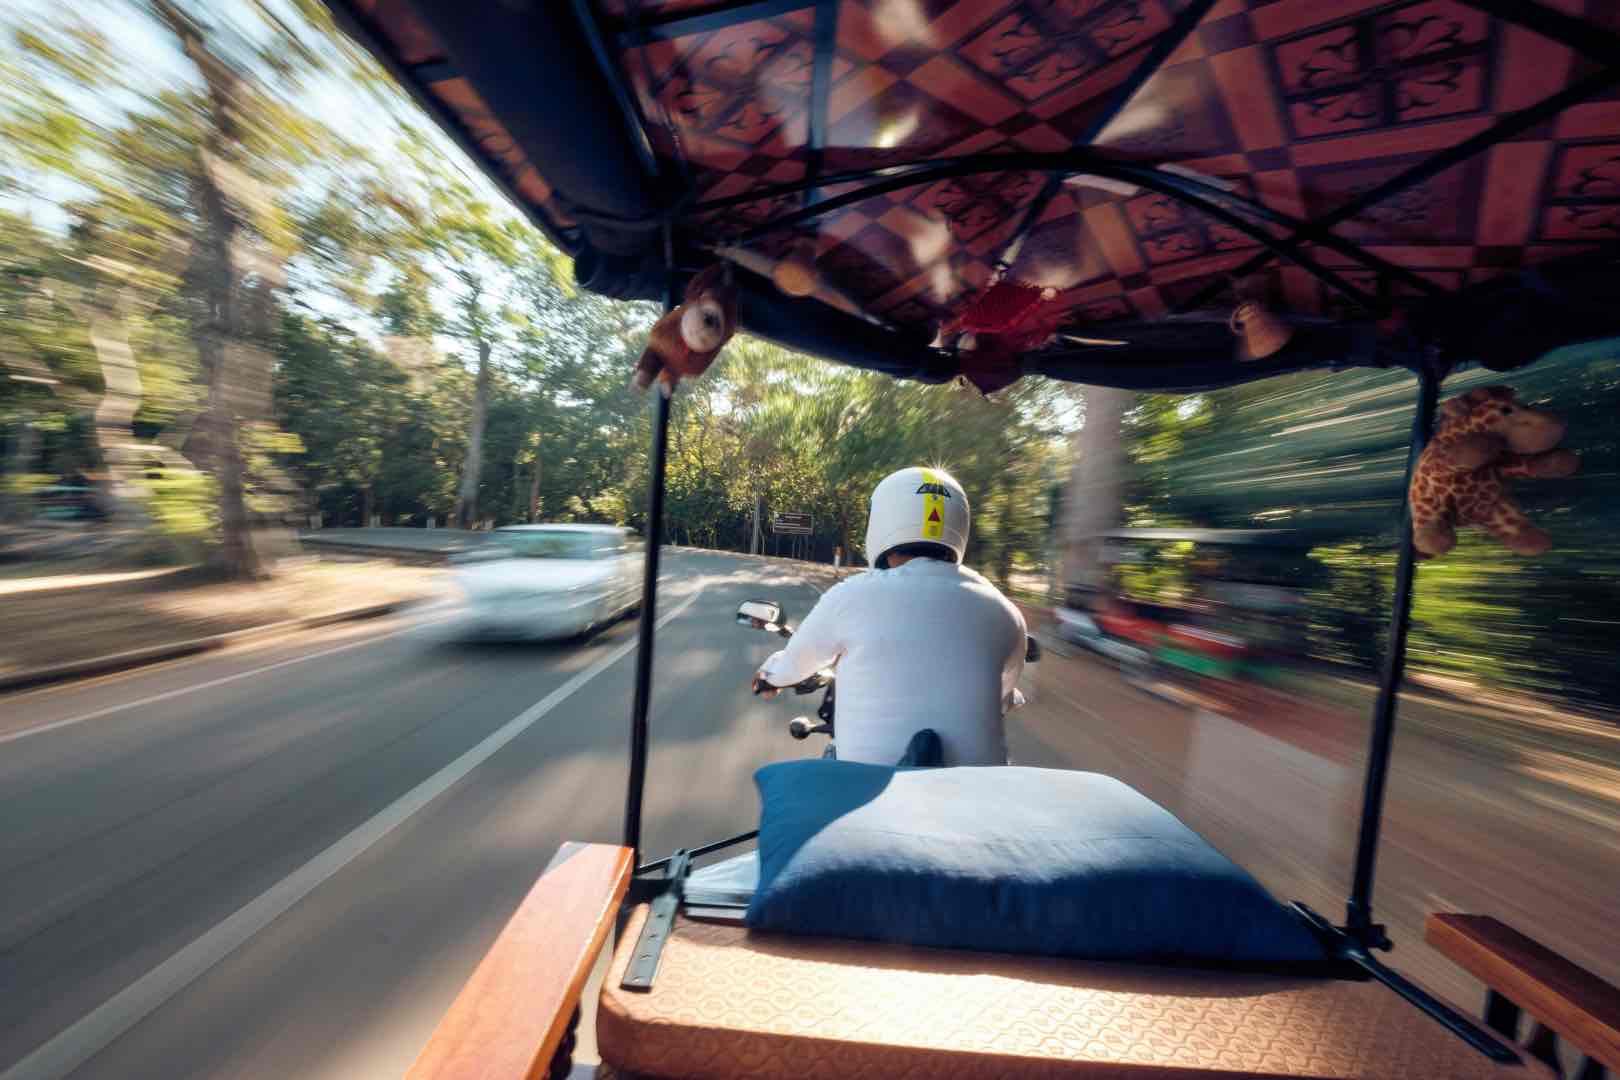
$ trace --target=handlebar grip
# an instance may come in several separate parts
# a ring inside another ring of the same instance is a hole
[[[832,734],[832,728],[829,723],[812,723],[808,718],[799,717],[789,721],[789,733],[795,740],[803,740],[814,734]]]

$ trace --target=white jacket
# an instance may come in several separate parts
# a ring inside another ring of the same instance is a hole
[[[759,672],[773,686],[789,686],[837,662],[835,735],[838,759],[890,765],[900,760],[915,732],[930,727],[941,737],[947,765],[1001,765],[1007,761],[1004,714],[1013,705],[1026,651],[1026,627],[1020,611],[977,572],[940,560],[916,558],[894,569],[868,571],[831,587],[800,625],[785,648],[769,657]]]

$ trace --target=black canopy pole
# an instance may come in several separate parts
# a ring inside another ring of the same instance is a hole
[[[633,850],[632,866],[640,864],[641,821],[648,748],[648,729],[656,613],[656,591],[660,558],[668,435],[671,401],[655,381],[651,396],[654,400],[652,446],[645,540],[644,574],[639,622],[624,831],[624,845]],[[674,271],[670,270],[665,299],[665,311],[673,310],[676,304],[676,284]]]
[[[1416,555],[1409,508],[1402,514],[1402,534],[1390,633],[1369,746],[1363,807],[1354,875],[1345,928],[1334,927],[1301,903],[1293,906],[1337,957],[1393,990],[1484,1055],[1507,1065],[1518,1061],[1516,1053],[1486,1031],[1376,959],[1371,950],[1392,948],[1383,926],[1373,923],[1371,897],[1385,788],[1399,690],[1404,670]],[[1442,371],[1431,354],[1419,370],[1420,387],[1406,474],[1408,487],[1420,455],[1431,434],[1437,410]]]
[[[1365,948],[1389,948],[1383,928],[1373,923],[1371,898],[1389,760],[1400,687],[1404,673],[1416,556],[1409,503],[1403,510],[1401,540],[1389,636],[1368,749],[1363,804],[1352,888],[1347,907],[1346,933]],[[1402,493],[1404,501],[1419,457],[1430,436],[1437,411],[1441,374],[1428,362],[1419,370],[1419,395],[1412,427],[1411,445]]]

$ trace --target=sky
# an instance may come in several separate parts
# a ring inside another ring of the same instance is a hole
[[[113,122],[145,94],[168,88],[201,88],[200,77],[180,51],[173,37],[134,0],[85,0],[70,10],[57,0],[0,0],[0,51],[14,50],[13,36],[17,28],[60,19],[71,10],[114,43],[129,72],[138,74],[140,94],[71,94],[82,116],[103,123]],[[365,147],[385,161],[399,158],[393,149],[407,121],[426,133],[478,192],[492,204],[505,205],[505,197],[402,93],[384,103],[341,70],[311,79],[291,104],[328,125],[346,140]],[[216,25],[230,27],[249,34],[262,34],[262,23],[245,0],[215,0],[206,4],[193,1],[191,8],[204,13]],[[58,206],[62,198],[31,201],[27,208],[41,227],[60,228],[66,222]],[[290,25],[304,27],[295,10],[281,0],[267,0],[267,6]]]
[[[75,15],[114,44],[132,88],[122,92],[90,92],[65,84],[59,88],[81,117],[99,124],[113,125],[152,94],[169,89],[201,89],[201,79],[170,33],[135,0],[84,0],[71,10],[56,0],[0,0],[0,53],[14,50],[17,29],[63,21]],[[360,82],[340,57],[330,73],[310,77],[289,103],[303,113],[319,119],[347,141],[365,148],[386,165],[398,161],[402,172],[408,169],[396,147],[407,125],[413,126],[439,148],[445,160],[455,166],[483,201],[516,214],[502,193],[403,93],[380,95]],[[33,197],[0,196],[0,205],[27,214],[40,228],[63,232],[70,221],[62,206],[82,192],[60,177],[40,177]],[[178,0],[217,29],[262,42],[269,33],[249,0]],[[336,318],[375,341],[380,330],[374,319],[336,296],[304,288],[299,297],[319,315]],[[314,44],[323,41],[285,0],[266,0],[264,6]],[[434,292],[434,305],[447,315],[456,297],[448,285]],[[452,352],[456,343],[444,337],[437,342],[442,352]],[[297,267],[290,268],[294,280],[298,279]]]

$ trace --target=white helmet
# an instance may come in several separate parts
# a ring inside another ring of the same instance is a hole
[[[901,545],[916,543],[934,543],[949,549],[958,563],[962,560],[968,539],[970,518],[967,497],[961,485],[944,470],[914,467],[893,472],[878,484],[872,494],[865,548],[869,564],[876,568],[887,553]]]

